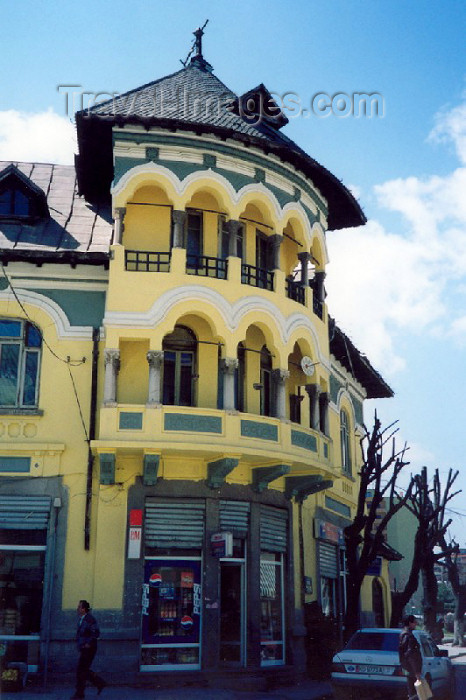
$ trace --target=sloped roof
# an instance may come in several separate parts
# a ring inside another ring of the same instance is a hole
[[[355,346],[346,334],[336,325],[334,319],[329,319],[330,352],[340,363],[366,390],[367,394],[367,398],[388,398],[393,397],[394,392],[379,373],[372,365],[366,356],[361,353]]]
[[[76,113],[79,146],[78,169],[81,190],[92,197],[94,187],[99,187],[99,183],[88,186],[96,167],[96,156],[101,162],[110,159],[110,139],[102,124],[107,122],[107,131],[113,125],[140,124],[148,128],[155,126],[183,130],[193,130],[199,133],[214,133],[223,139],[230,138],[261,148],[266,153],[273,153],[309,177],[327,200],[329,205],[329,228],[335,229],[364,224],[366,219],[358,203],[346,187],[329,171],[303,151],[298,145],[279,130],[288,121],[282,112],[278,111],[274,129],[274,119],[259,119],[253,114],[248,114],[247,100],[255,95],[260,99],[269,94],[263,83],[239,97],[227,87],[211,72],[194,60],[189,65],[174,73]]]
[[[51,261],[64,256],[71,260],[74,256],[81,261],[84,257],[89,262],[98,262],[108,258],[108,252],[112,234],[112,224],[110,208],[105,206],[95,207],[78,194],[76,175],[74,166],[0,161],[0,178],[3,171],[11,172],[13,164],[22,175],[22,180],[31,182],[31,187],[46,194],[49,215],[32,222],[11,218],[0,220],[0,258],[4,261],[16,259],[28,259],[34,253],[34,261]]]

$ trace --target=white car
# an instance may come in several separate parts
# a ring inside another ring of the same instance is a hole
[[[351,638],[343,650],[336,654],[333,659],[331,680],[334,696],[337,700],[359,700],[367,694],[370,698],[383,697],[393,699],[398,697],[407,698],[406,676],[400,665],[398,651],[400,629],[378,628],[365,628],[357,631]],[[440,650],[426,632],[414,631],[414,635],[419,640],[423,661],[422,675],[430,684],[435,698],[453,699],[453,669],[446,650]]]

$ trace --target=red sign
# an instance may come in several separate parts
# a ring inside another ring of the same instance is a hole
[[[141,509],[131,509],[130,512],[129,519],[129,523],[130,527],[142,527],[143,514],[143,510]]]

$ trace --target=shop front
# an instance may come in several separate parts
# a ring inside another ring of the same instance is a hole
[[[145,497],[141,554],[142,588],[140,659],[139,668],[141,672],[158,672],[178,670],[231,670],[284,665],[288,660],[286,628],[287,610],[286,591],[292,588],[287,582],[289,508],[243,500],[216,498],[159,498]]]

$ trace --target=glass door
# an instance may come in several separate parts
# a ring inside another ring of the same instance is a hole
[[[222,560],[220,564],[220,661],[221,665],[238,666],[244,666],[246,661],[245,628],[245,574],[244,561],[239,562]]]

